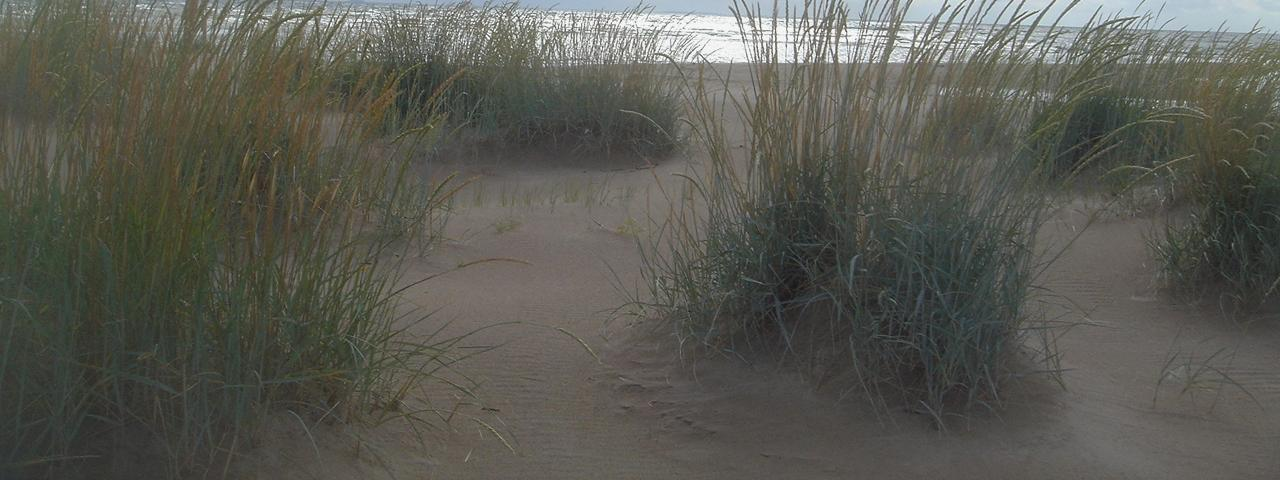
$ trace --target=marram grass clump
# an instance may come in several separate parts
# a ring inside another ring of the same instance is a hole
[[[1118,174],[1151,169],[1180,155],[1180,130],[1185,104],[1176,79],[1186,78],[1212,49],[1197,48],[1200,43],[1217,43],[1219,36],[1160,30],[1166,25],[1153,13],[1133,16],[1096,17],[1090,26],[1075,32],[1058,31],[1068,42],[1053,59],[1056,78],[1038,93],[1039,100],[1033,108],[1033,115],[1025,126],[1026,138],[1023,146],[1053,180],[1082,177],[1083,182],[1118,180],[1122,182],[1132,176]]]
[[[1050,160],[1045,167],[1057,178],[1079,175],[1083,170],[1095,167],[1095,171],[1104,171],[1124,166],[1154,167],[1158,162],[1172,158],[1155,136],[1168,125],[1148,123],[1148,119],[1156,115],[1158,111],[1140,100],[1113,94],[1093,94],[1071,105],[1067,105],[1060,101],[1044,103],[1037,108],[1037,113],[1030,123],[1029,131],[1037,131],[1057,114],[1064,117],[1059,133],[1051,138],[1037,137],[1032,139],[1032,150],[1047,153]]]
[[[1194,298],[1210,292],[1217,293],[1221,304],[1229,310],[1251,310],[1275,298],[1280,291],[1280,147],[1274,137],[1280,125],[1280,113],[1250,114],[1238,104],[1223,108],[1220,102],[1210,102],[1218,104],[1200,112],[1200,116],[1189,124],[1187,142],[1192,155],[1172,167],[1183,175],[1191,205],[1189,217],[1171,219],[1163,232],[1152,241],[1152,247],[1162,266],[1162,276],[1166,285],[1183,295]],[[1280,63],[1273,63],[1270,70],[1258,76],[1259,83],[1234,88],[1261,88],[1262,95],[1249,95],[1248,105],[1273,104]],[[1269,117],[1260,121],[1250,121],[1258,116]]]
[[[812,374],[818,382],[861,393],[876,406],[904,405],[944,423],[949,415],[999,406],[1009,378],[1057,371],[1053,332],[1034,303],[1039,276],[1048,259],[1037,248],[1036,237],[1050,210],[1043,188],[1050,175],[1041,161],[1029,161],[1016,133],[1025,131],[1040,98],[1024,93],[1058,90],[1066,102],[1079,103],[1093,90],[1083,66],[1053,64],[1059,30],[1041,15],[996,2],[977,2],[940,13],[908,36],[904,26],[905,10],[895,3],[869,2],[860,19],[886,32],[883,38],[850,38],[847,8],[841,2],[810,2],[768,14],[740,3],[735,8],[752,63],[733,73],[750,76],[750,87],[740,91],[702,76],[688,79],[695,135],[709,152],[710,162],[692,175],[664,225],[645,251],[650,299],[642,303],[645,312],[668,320],[683,343],[747,358],[764,353]],[[746,149],[737,149],[724,115],[740,115],[745,122]],[[982,112],[984,124],[973,129],[957,127],[957,112]],[[1045,135],[1061,136],[1064,122],[1041,127]],[[1024,42],[1026,31],[1046,32],[1044,41]],[[1085,29],[1125,28],[1123,24],[1094,22]],[[979,31],[985,44],[961,49]]]
[[[425,209],[440,209],[451,190],[415,184],[402,174],[417,135],[390,141],[372,136],[394,97],[394,86],[370,77],[340,100],[329,91],[349,49],[341,43],[344,17],[319,10],[287,10],[272,2],[189,4],[180,12],[138,9],[132,3],[107,0],[52,0],[21,9],[9,3],[0,18],[0,55],[5,93],[24,102],[0,104],[0,477],[58,477],[108,466],[123,445],[143,444],[170,476],[216,475],[246,452],[264,418],[287,411],[312,421],[377,422],[396,417],[418,423],[430,421],[433,410],[410,405],[433,376],[454,362],[453,339],[407,337],[397,294],[400,267],[396,251],[429,234],[429,223],[397,226],[398,235],[386,235],[387,207],[412,197]]]
[[[459,133],[453,142],[497,148],[546,148],[563,152],[587,154],[619,154],[659,157],[672,153],[681,143],[680,117],[683,107],[674,76],[666,75],[662,56],[683,59],[692,54],[694,44],[671,23],[652,24],[642,21],[649,9],[636,8],[620,12],[556,12],[527,8],[514,3],[477,5],[463,3],[426,7],[410,12],[386,11],[372,21],[352,69],[377,70],[397,79],[396,110],[410,119],[425,105],[445,114]]]
[[[1218,292],[1223,305],[1234,311],[1239,308],[1250,309],[1260,306],[1280,293],[1280,174],[1275,168],[1261,169],[1242,169],[1231,171],[1230,187],[1239,189],[1229,195],[1207,197],[1193,208],[1189,218],[1172,222],[1153,243],[1153,248],[1162,266],[1162,274],[1167,285],[1179,293],[1194,298],[1208,292]],[[1277,163],[1273,152],[1266,162]]]
[[[1231,313],[1257,309],[1275,297],[1280,286],[1280,149],[1274,137],[1280,124],[1280,49],[1273,34],[1256,31],[1242,34],[1213,33],[1179,40],[1186,55],[1169,55],[1150,69],[1162,72],[1143,81],[1147,96],[1163,99],[1177,107],[1166,122],[1171,154],[1151,171],[1174,179],[1177,193],[1188,208],[1173,211],[1165,227],[1153,235],[1151,247],[1161,266],[1161,282],[1179,295],[1194,299],[1215,295],[1218,304]],[[1216,48],[1195,48],[1208,43]]]

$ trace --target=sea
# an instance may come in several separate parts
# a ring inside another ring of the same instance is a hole
[[[762,20],[763,29],[742,25],[737,17],[729,15],[700,13],[634,12],[624,14],[605,11],[552,10],[545,10],[550,25],[563,25],[568,22],[555,22],[558,17],[593,15],[619,15],[627,23],[639,29],[659,29],[670,38],[672,45],[678,41],[694,47],[683,50],[690,56],[680,61],[704,61],[716,63],[740,63],[753,61],[749,46],[743,41],[744,36],[768,34],[776,30],[779,62],[795,61],[798,43],[804,42],[804,34],[794,30],[783,20],[778,21],[775,30],[772,19]],[[866,48],[867,44],[881,46],[892,40],[899,48],[890,49],[890,62],[906,62],[913,53],[909,47],[915,39],[925,35],[937,35],[937,29],[924,22],[902,22],[895,30],[880,22],[867,21],[851,16],[842,43],[842,61],[856,61],[860,51],[884,52],[884,48]],[[1254,43],[1280,43],[1270,32],[1243,33],[1222,31],[1210,32],[1153,29],[1146,31],[1180,40],[1184,49],[1217,49],[1242,40]],[[430,9],[432,4],[414,3],[401,4],[355,0],[350,2],[324,2],[330,11],[344,11],[349,22],[371,22],[389,14],[415,12],[425,8]],[[1020,45],[1048,44],[1048,61],[1052,63],[1054,55],[1060,55],[1081,36],[1082,29],[1075,27],[1037,28],[1020,31]],[[999,28],[991,25],[969,25],[962,34],[941,36],[961,49],[982,47]],[[293,4],[298,11],[313,8],[317,3],[305,0]],[[181,8],[184,0],[171,0],[167,2],[169,8]],[[655,56],[653,62],[665,62],[671,59]],[[1142,25],[1157,25],[1154,20]],[[574,32],[587,36],[591,32]]]

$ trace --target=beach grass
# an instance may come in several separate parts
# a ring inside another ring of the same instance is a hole
[[[1194,298],[1217,292],[1219,304],[1229,311],[1254,310],[1274,298],[1280,288],[1280,148],[1274,138],[1280,119],[1277,88],[1280,77],[1280,50],[1268,35],[1256,34],[1247,42],[1241,42],[1215,52],[1209,67],[1193,78],[1181,80],[1188,111],[1182,122],[1181,147],[1186,154],[1165,167],[1178,176],[1189,205],[1189,214],[1176,216],[1152,240],[1151,245],[1162,266],[1161,274],[1166,285],[1181,294]]]
[[[54,0],[4,4],[0,24],[0,88],[6,98],[0,113],[0,373],[0,476],[60,476],[97,469],[127,445],[144,445],[167,475],[218,475],[252,445],[256,428],[270,415],[287,411],[313,421],[376,422],[394,418],[427,425],[438,418],[412,399],[457,359],[456,338],[408,335],[405,329],[425,319],[399,304],[402,249],[430,238],[453,187],[418,183],[405,174],[407,162],[433,124],[428,116],[415,130],[387,140],[374,127],[390,114],[396,86],[372,75],[364,76],[340,99],[330,89],[350,54],[342,12],[283,8],[275,2],[190,3],[179,11],[108,0]],[[422,208],[406,220],[393,205]]]
[[[906,14],[893,5],[869,3],[862,21],[887,26],[887,40],[855,43],[843,52],[851,12],[840,2],[807,2],[771,12],[736,2],[735,11],[752,62],[744,68],[753,86],[719,99],[714,92],[729,86],[693,76],[689,86],[696,134],[710,154],[711,164],[693,178],[695,198],[674,212],[647,257],[655,313],[669,319],[683,342],[722,352],[765,352],[814,372],[835,372],[878,401],[894,398],[941,418],[945,405],[958,396],[966,404],[994,402],[1011,353],[1030,322],[1024,304],[1032,288],[1036,266],[1033,236],[1044,215],[1044,203],[1029,188],[1033,162],[980,158],[979,152],[1000,152],[985,148],[944,149],[957,132],[930,118],[977,105],[998,104],[990,119],[997,128],[1012,120],[1011,96],[992,103],[972,100],[996,95],[1029,64],[1015,55],[963,58],[942,39],[969,26],[965,17],[938,17],[926,25],[925,38],[911,43],[911,61],[899,67],[888,61]],[[740,155],[733,150],[722,115],[743,117],[748,150]],[[785,33],[804,36],[789,53],[777,39]],[[965,60],[946,69],[940,67],[947,60]]]
[[[1229,311],[1252,310],[1273,297],[1280,281],[1277,217],[1280,213],[1276,176],[1280,169],[1272,137],[1280,119],[1276,89],[1280,71],[1280,51],[1273,33],[1257,29],[1244,33],[1167,31],[1155,15],[1142,15],[1092,41],[1073,43],[1071,50],[1089,49],[1091,44],[1107,45],[1102,50],[1114,52],[1115,62],[1097,62],[1095,87],[1083,102],[1058,109],[1061,135],[1036,138],[1055,145],[1040,149],[1058,175],[1075,176],[1090,169],[1115,182],[1118,191],[1157,182],[1165,192],[1164,203],[1175,206],[1162,226],[1152,235],[1151,247],[1159,265],[1162,284],[1181,296],[1198,299],[1208,293],[1217,292],[1219,303]],[[1072,54],[1068,58],[1088,58],[1085,54]]]
[[[398,79],[397,111],[411,119],[425,105],[448,115],[449,124],[458,129],[453,145],[503,149],[537,148],[572,154],[619,154],[655,158],[671,154],[680,144],[683,107],[673,76],[665,74],[662,56],[686,59],[696,47],[688,36],[679,32],[679,20],[654,24],[640,21],[651,11],[641,6],[619,12],[555,12],[524,7],[516,3],[458,3],[384,12],[367,26],[367,34],[353,65],[354,70],[378,70]]]
[[[647,295],[639,314],[664,319],[681,343],[707,352],[780,362],[883,409],[904,406],[945,426],[950,416],[999,407],[1010,379],[1058,372],[1055,330],[1037,304],[1042,273],[1056,257],[1037,241],[1056,208],[1052,193],[1088,171],[1127,175],[1123,189],[1153,177],[1174,183],[1186,205],[1151,241],[1166,284],[1189,294],[1219,289],[1232,306],[1261,306],[1280,290],[1280,151],[1275,142],[1280,53],[1269,36],[1156,32],[1154,15],[1095,17],[1081,29],[1059,27],[1059,15],[1000,0],[960,3],[916,25],[900,1],[870,0],[858,12],[835,0],[764,6],[734,2],[748,65],[684,64],[697,48],[676,23],[644,24],[641,6],[621,13],[559,13],[506,4],[454,4],[350,18],[342,10],[258,1],[144,7],[116,0],[0,1],[0,477],[57,477],[93,471],[125,449],[143,443],[167,476],[222,476],[252,447],[258,427],[284,411],[316,423],[408,422],[417,433],[455,415],[424,401],[438,389],[473,395],[452,369],[466,354],[425,315],[400,304],[405,259],[438,241],[460,182],[417,180],[411,162],[425,151],[452,148],[550,149],[568,154],[666,156],[690,137],[709,159],[667,194],[672,207],[650,225],[627,218],[615,233],[642,238]],[[608,204],[633,196],[593,182],[497,191],[500,205]],[[518,230],[518,218],[493,223],[495,235]],[[483,184],[476,184],[473,203],[484,204]],[[880,32],[853,40],[852,29]]]
[[[750,61],[735,74],[749,76],[748,87],[737,91],[709,65],[686,71],[695,135],[711,162],[686,177],[687,185],[672,197],[676,205],[645,249],[649,297],[637,302],[643,314],[666,319],[683,345],[743,358],[768,358],[799,369],[820,385],[834,385],[885,410],[899,406],[930,415],[941,426],[950,415],[1000,407],[1004,385],[1012,378],[1057,372],[1056,333],[1035,302],[1045,291],[1038,282],[1055,256],[1036,241],[1051,212],[1054,186],[1125,143],[1122,136],[1171,114],[1172,105],[1146,100],[1130,103],[1116,92],[1136,75],[1116,66],[1142,53],[1164,59],[1140,34],[1152,17],[1093,17],[1082,29],[1059,27],[1061,8],[1026,10],[1016,2],[984,1],[961,3],[919,25],[907,25],[905,8],[897,2],[868,2],[857,17],[840,2],[809,1],[764,9],[738,1],[734,9]],[[737,149],[726,117],[737,115],[745,121],[745,148]],[[1154,150],[1140,164],[1159,164],[1168,150]],[[847,28],[880,31],[876,36],[851,36]]]

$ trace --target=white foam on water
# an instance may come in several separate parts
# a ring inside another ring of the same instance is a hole
[[[704,60],[719,63],[755,61],[743,40],[744,35],[771,35],[772,19],[767,19],[760,29],[753,31],[748,27],[741,27],[735,17],[728,15],[650,12],[644,14],[623,16],[630,25],[642,31],[660,31],[669,36],[672,44],[676,44],[678,36],[687,36],[697,48],[698,54],[680,61]],[[941,35],[929,31],[928,25],[918,22],[904,22],[899,30],[893,33],[895,48],[891,50],[890,61],[903,62],[911,58],[913,42],[920,44],[926,34],[935,40],[942,38],[954,45],[954,51],[962,53],[965,46],[984,46],[997,28],[989,26],[968,26],[964,32],[948,32]],[[884,24],[861,21],[854,16],[848,25],[840,54],[842,62],[868,60],[867,52],[883,53],[886,42],[890,41],[890,28]],[[328,2],[328,11],[345,13],[348,24],[372,23],[387,15],[419,12],[422,8],[434,8],[429,4],[359,3]],[[780,62],[789,63],[803,57],[803,45],[797,45],[805,32],[780,19],[777,24],[777,57]],[[1231,42],[1246,34],[1225,32],[1183,32],[1165,31],[1169,35],[1188,34],[1191,39],[1187,46],[1210,49]],[[1082,31],[1072,27],[1056,27],[1056,36],[1050,43],[1049,61],[1053,62],[1053,55],[1063,53]],[[568,17],[593,15],[624,15],[605,11],[567,11],[549,10],[545,19],[549,27],[566,25]],[[1040,43],[1051,33],[1048,28],[1041,27],[1031,31],[1019,48]],[[150,8],[167,8],[174,12],[180,11],[183,1],[172,0]],[[298,11],[313,10],[320,3],[298,2],[293,8]],[[1273,41],[1270,35],[1258,35],[1255,41]],[[653,62],[665,62],[667,58],[655,55]],[[587,36],[592,32],[577,32]]]

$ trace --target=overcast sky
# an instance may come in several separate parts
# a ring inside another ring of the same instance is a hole
[[[1259,23],[1268,30],[1280,30],[1280,0],[1167,0],[1163,2],[1166,14],[1164,18],[1175,17],[1174,26],[1202,30],[1215,29],[1224,22],[1229,30],[1244,31]],[[731,0],[646,0],[645,4],[654,6],[658,11],[677,12],[726,13]],[[637,1],[617,0],[522,0],[523,5],[545,7],[556,6],[563,9],[620,9],[635,5]],[[1072,25],[1082,23],[1098,6],[1107,12],[1123,11],[1132,12],[1142,4],[1142,0],[1083,0],[1068,19]],[[913,19],[920,19],[937,10],[944,0],[916,0],[913,10]],[[1162,3],[1158,0],[1146,2],[1144,9],[1158,8]],[[1046,5],[1050,0],[1028,0],[1028,5]],[[863,0],[851,0],[850,4],[860,8]],[[772,0],[764,0],[760,3],[772,5]]]

